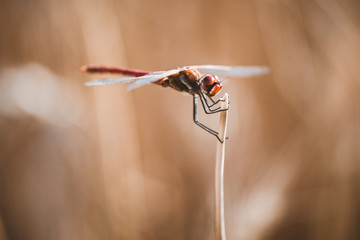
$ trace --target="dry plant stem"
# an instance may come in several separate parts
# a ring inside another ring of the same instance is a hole
[[[219,136],[223,143],[218,141],[216,157],[215,178],[215,232],[216,240],[226,240],[225,228],[224,209],[224,170],[225,152],[225,148],[227,127],[228,111],[222,111],[220,115],[220,121]],[[221,109],[228,109],[228,95],[229,94],[225,93],[222,99],[225,100],[221,104]]]

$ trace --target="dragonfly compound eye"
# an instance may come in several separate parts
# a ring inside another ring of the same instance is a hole
[[[214,96],[220,92],[222,88],[222,84],[219,82],[217,83],[215,83],[209,92],[208,95],[209,96],[211,97]]]
[[[209,97],[214,96],[222,89],[222,85],[219,79],[214,75],[207,75],[203,78],[202,83],[202,89]]]
[[[202,79],[201,86],[202,90],[207,93],[209,93],[209,92],[214,84],[215,82],[215,77],[212,75],[207,75]]]
[[[215,80],[214,76],[212,75],[206,75],[203,79],[202,83],[204,87],[205,86],[212,86],[214,84]]]

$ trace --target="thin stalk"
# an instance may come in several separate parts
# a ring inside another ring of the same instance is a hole
[[[216,157],[215,176],[215,234],[216,240],[226,240],[225,228],[224,209],[224,171],[225,151],[226,135],[227,129],[228,111],[222,111],[220,115],[220,119],[219,136],[223,141],[223,143],[218,141]],[[228,95],[226,92],[223,97],[224,101],[220,103],[222,109],[228,109]]]

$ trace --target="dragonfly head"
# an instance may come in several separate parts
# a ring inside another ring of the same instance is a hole
[[[209,75],[204,75],[201,81],[201,90],[203,91],[210,97],[214,96],[221,91],[222,87],[222,85],[219,79],[216,75],[208,74]]]

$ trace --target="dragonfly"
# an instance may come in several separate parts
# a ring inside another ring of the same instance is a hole
[[[206,114],[212,114],[229,110],[220,108],[218,103],[225,100],[221,98],[215,100],[214,98],[223,88],[222,83],[219,78],[219,76],[223,78],[230,77],[251,77],[265,74],[269,71],[267,67],[251,66],[233,66],[207,65],[187,66],[165,71],[155,71],[155,72],[124,68],[100,65],[86,65],[81,67],[81,71],[89,73],[111,73],[124,75],[124,77],[95,80],[86,82],[85,86],[91,86],[106,85],[120,83],[129,83],[127,89],[131,90],[151,83],[154,84],[172,88],[180,92],[184,92],[193,96],[193,121],[200,127],[217,138],[221,143],[225,141],[219,137],[218,132],[210,128],[198,120],[197,110],[198,98],[200,99],[203,109]]]

